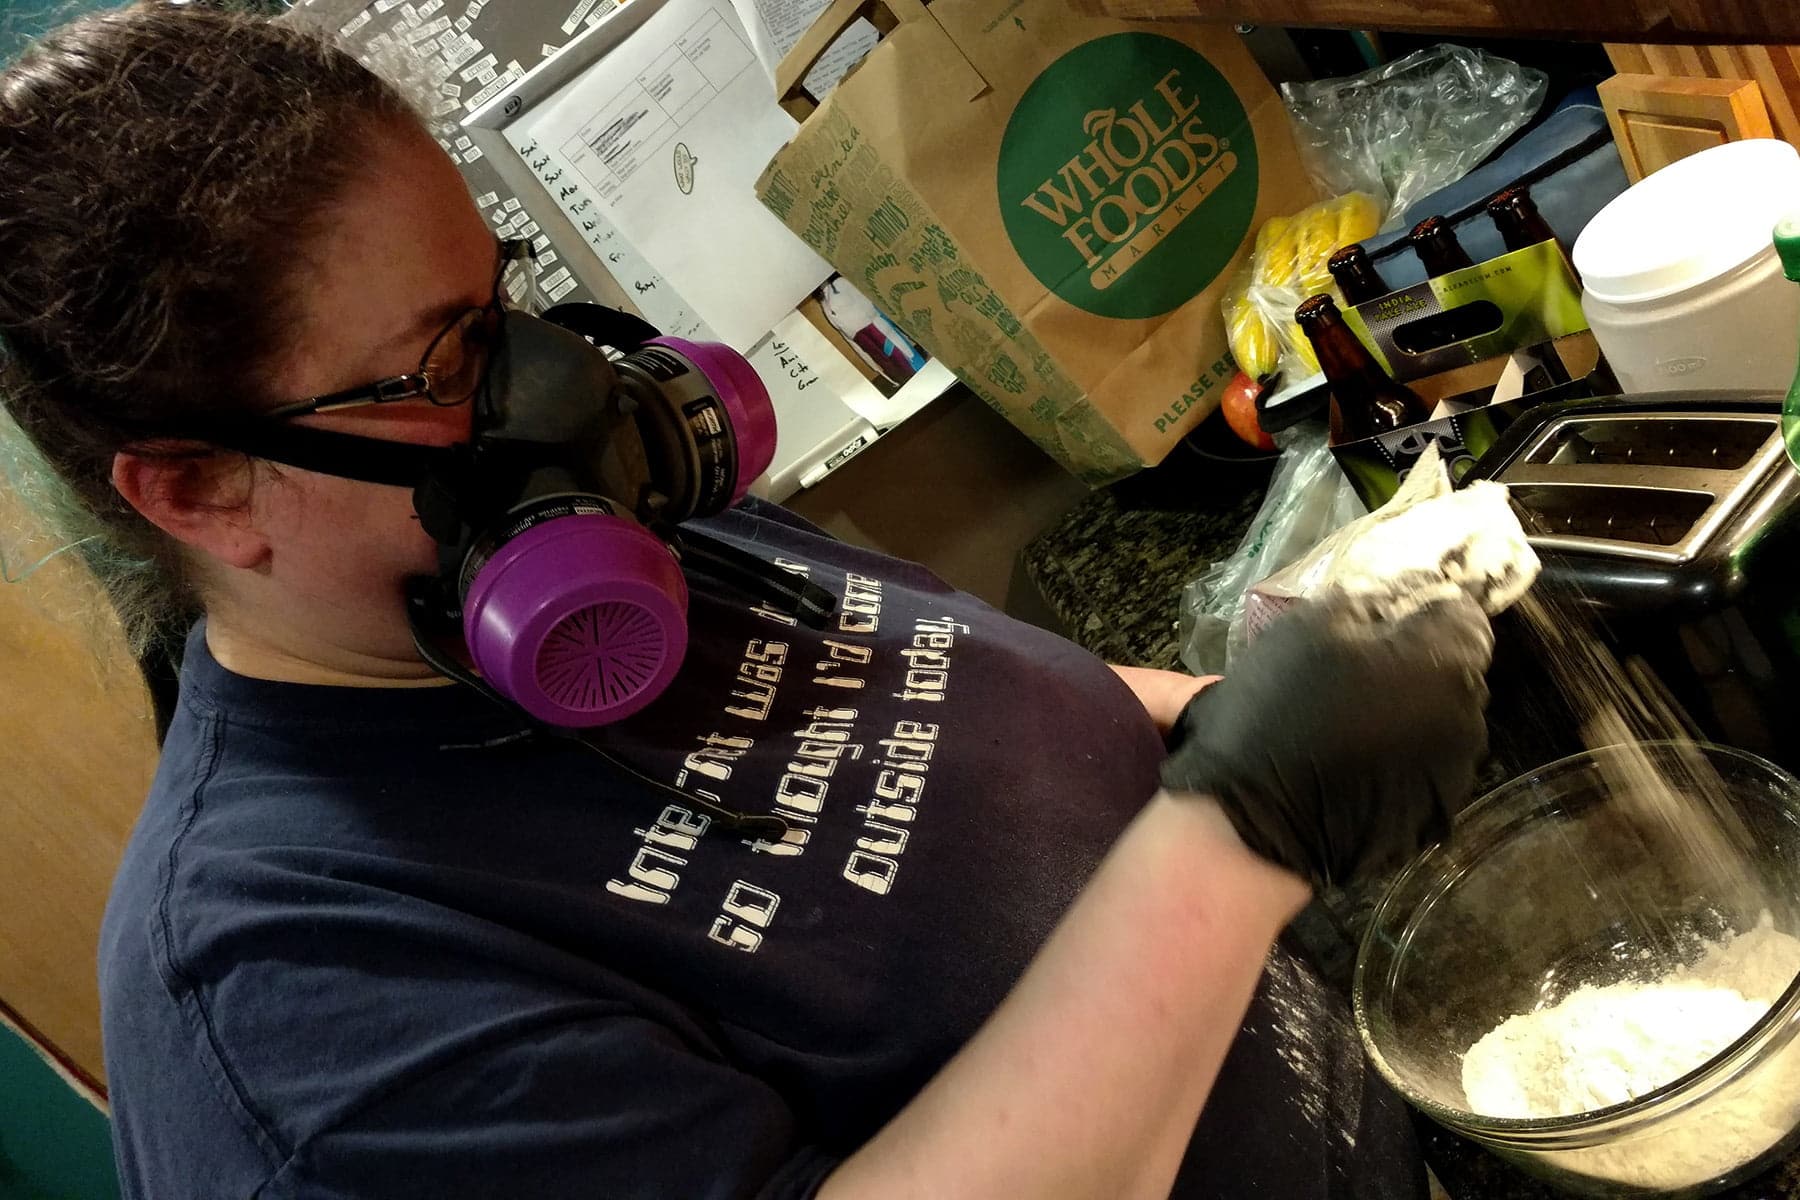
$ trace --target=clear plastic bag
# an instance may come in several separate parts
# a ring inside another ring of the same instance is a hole
[[[1259,229],[1251,259],[1231,278],[1221,302],[1229,343],[1238,367],[1253,378],[1262,378],[1279,369],[1292,379],[1315,374],[1319,369],[1309,343],[1293,320],[1293,310],[1310,295],[1336,290],[1326,262],[1337,247],[1366,239],[1376,233],[1381,214],[1380,202],[1371,195],[1351,193],[1322,201],[1289,216],[1271,218]]]
[[[1411,204],[1467,174],[1536,113],[1548,88],[1545,74],[1483,51],[1443,43],[1354,76],[1281,85],[1306,168],[1321,189],[1332,196],[1357,189],[1381,197],[1385,206],[1384,229],[1394,227]]]
[[[1182,663],[1196,675],[1221,674],[1246,642],[1245,599],[1250,587],[1295,561],[1335,531],[1364,514],[1366,510],[1329,450],[1326,430],[1320,422],[1305,422],[1276,437],[1283,448],[1264,500],[1239,547],[1188,584],[1182,592],[1178,621]]]
[[[1245,601],[1245,642],[1252,641],[1288,607],[1335,590],[1355,598],[1362,610],[1385,621],[1397,621],[1431,603],[1461,592],[1478,601],[1491,616],[1511,606],[1528,590],[1540,573],[1540,563],[1510,503],[1506,486],[1488,480],[1476,481],[1458,491],[1434,441],[1411,469],[1395,495],[1386,504],[1336,530],[1287,565],[1250,586]]]

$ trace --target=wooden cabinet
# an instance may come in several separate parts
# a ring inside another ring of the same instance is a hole
[[[1615,70],[1627,74],[1650,74],[1664,77],[1756,82],[1775,135],[1800,146],[1800,45],[1741,45],[1733,44],[1685,45],[1616,43],[1605,46]]]
[[[1451,35],[1540,35],[1628,43],[1800,42],[1800,5],[1789,0],[1583,0],[1579,4],[1560,0],[1074,0],[1082,8],[1121,17],[1186,18],[1287,26],[1316,26],[1404,31]]]
[[[1629,179],[1634,182],[1679,159],[1729,141],[1775,136],[1760,87],[1755,81],[1621,73],[1601,82],[1598,91]]]
[[[1658,128],[1653,120],[1641,123],[1643,164],[1651,167],[1716,142],[1736,137],[1773,135],[1800,145],[1800,3],[1795,0],[1493,0],[1071,0],[1082,10],[1126,19],[1186,19],[1290,27],[1326,27],[1419,33],[1446,37],[1529,36],[1602,42],[1618,72],[1694,83],[1671,83],[1674,100],[1644,109],[1671,118]],[[1632,138],[1620,135],[1621,152],[1630,160]]]

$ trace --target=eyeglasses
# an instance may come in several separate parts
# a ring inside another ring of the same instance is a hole
[[[366,405],[425,399],[435,406],[452,407],[468,402],[482,382],[490,353],[496,344],[501,315],[510,300],[503,289],[508,267],[534,257],[534,248],[526,239],[506,239],[498,241],[498,262],[490,302],[464,311],[435,335],[414,372],[392,376],[366,384],[281,405],[265,415],[280,420]]]

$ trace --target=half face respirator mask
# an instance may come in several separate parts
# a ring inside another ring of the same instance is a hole
[[[589,730],[637,713],[666,689],[681,663],[688,642],[686,570],[706,575],[811,626],[824,626],[836,604],[830,592],[679,523],[720,512],[738,502],[774,457],[776,420],[766,389],[743,356],[724,346],[662,336],[642,319],[593,303],[560,304],[534,316],[494,305],[470,313],[483,329],[455,335],[474,344],[469,363],[385,380],[368,388],[318,398],[202,435],[216,444],[283,464],[357,480],[411,488],[417,517],[439,548],[439,571],[407,581],[408,616],[421,653],[436,670],[515,706],[552,731]],[[473,376],[462,386],[472,407],[470,440],[445,448],[390,441],[291,424],[293,415],[448,391],[456,369]]]

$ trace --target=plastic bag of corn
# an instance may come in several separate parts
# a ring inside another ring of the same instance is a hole
[[[1240,369],[1258,379],[1280,370],[1291,379],[1313,374],[1320,370],[1309,343],[1292,318],[1293,310],[1310,295],[1336,290],[1326,265],[1333,250],[1376,234],[1382,214],[1378,199],[1355,191],[1313,205],[1291,216],[1272,218],[1259,230],[1250,263],[1232,279],[1222,300],[1222,312],[1231,349]]]

